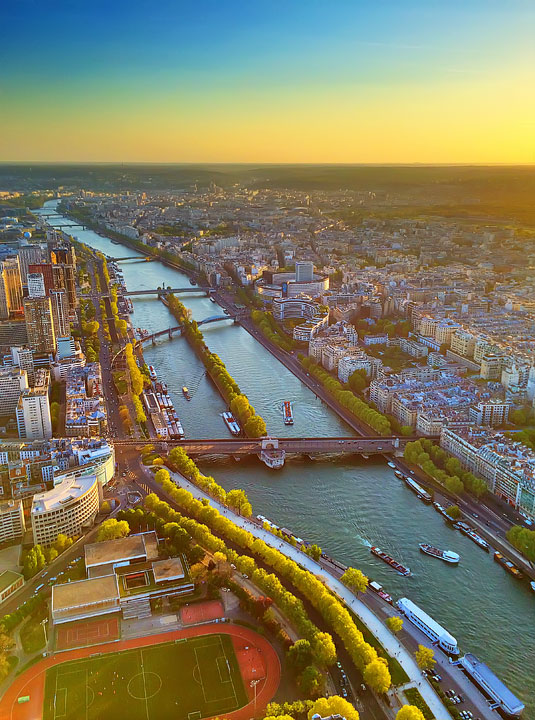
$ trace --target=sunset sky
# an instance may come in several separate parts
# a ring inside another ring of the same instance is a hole
[[[535,163],[535,0],[235,0],[65,1],[17,0],[3,4],[0,52],[0,161],[292,162],[325,163]]]

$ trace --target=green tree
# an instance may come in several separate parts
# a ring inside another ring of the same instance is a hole
[[[110,501],[104,501],[101,506],[100,511],[105,514],[109,514],[111,511],[111,506],[109,502]]]
[[[311,643],[306,639],[298,639],[289,649],[286,654],[289,665],[298,673],[302,671],[306,667],[312,663],[313,656]]]
[[[321,556],[322,552],[322,549],[316,544],[311,544],[306,548],[305,552],[311,557],[315,560],[318,561]]]
[[[246,517],[250,517],[252,513],[252,507],[244,491],[240,489],[236,489],[229,491],[226,495],[226,502],[229,507],[237,511],[239,515]]]
[[[446,514],[451,518],[454,520],[458,520],[462,517],[462,513],[458,505],[450,505],[446,510]]]
[[[316,697],[322,693],[324,685],[325,679],[322,673],[314,665],[306,666],[298,678],[298,683],[304,694],[310,697]]]

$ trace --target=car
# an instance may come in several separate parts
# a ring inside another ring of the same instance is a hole
[[[442,678],[441,676],[437,674],[433,674],[432,677],[436,682],[441,682]]]
[[[233,570],[236,570],[236,566],[235,565],[231,563],[230,566]]]
[[[342,669],[342,666],[340,662],[338,661],[337,660],[336,665],[339,669]]]
[[[476,513],[472,513],[472,516],[475,518],[479,518],[479,515]]]
[[[248,579],[248,575],[244,573],[242,573],[242,577],[245,579]]]
[[[347,698],[348,697],[348,693],[346,688],[344,687],[342,687],[341,692],[341,694],[343,698]]]

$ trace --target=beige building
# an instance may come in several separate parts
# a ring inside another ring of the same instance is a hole
[[[451,350],[455,353],[464,357],[469,358],[473,358],[476,342],[475,337],[470,333],[463,330],[458,330],[451,336]]]
[[[38,297],[24,299],[24,310],[29,346],[39,353],[54,353],[56,350],[56,340],[55,335],[51,301],[50,297]]]
[[[0,504],[0,542],[4,542],[13,540],[22,537],[25,531],[25,524],[22,500],[10,500]]]
[[[62,533],[70,537],[79,535],[93,525],[99,509],[101,496],[100,486],[96,475],[72,475],[67,477],[58,485],[49,491],[34,495],[31,510],[31,515],[34,543],[48,546],[56,540],[58,534]]]

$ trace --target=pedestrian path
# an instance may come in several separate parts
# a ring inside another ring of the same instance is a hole
[[[220,503],[178,473],[170,472],[171,476],[175,482],[189,491],[198,499],[207,499],[220,513],[279,551],[304,567],[315,575],[321,575],[325,583],[355,614],[372,633],[390,656],[395,657],[409,677],[411,682],[416,685],[436,720],[451,720],[451,716],[434,690],[428,683],[422,680],[422,674],[413,656],[368,607],[339,580],[330,574],[315,560],[297,548],[279,538],[250,520],[242,517]]]

